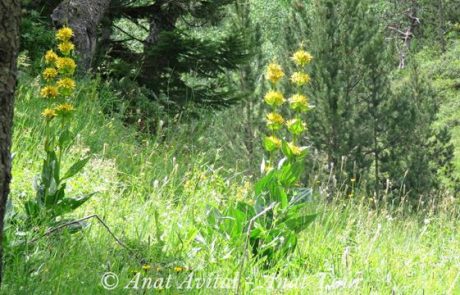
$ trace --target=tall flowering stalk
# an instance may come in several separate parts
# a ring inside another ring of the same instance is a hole
[[[292,59],[296,66],[296,70],[290,77],[291,83],[295,84],[296,92],[287,100],[279,85],[286,75],[280,65],[273,63],[268,66],[266,77],[270,84],[271,88],[266,94],[264,99],[269,108],[265,116],[268,131],[263,140],[263,145],[269,155],[268,162],[263,162],[263,176],[254,184],[254,200],[241,201],[226,207],[223,211],[212,207],[208,213],[208,230],[207,235],[209,239],[215,239],[215,231],[219,232],[237,247],[241,245],[241,239],[247,238],[246,245],[252,247],[251,253],[263,262],[266,267],[272,267],[296,249],[298,236],[300,232],[306,229],[314,220],[316,215],[308,212],[307,201],[311,195],[312,191],[299,185],[305,163],[306,147],[299,146],[302,137],[306,130],[306,126],[301,117],[309,110],[308,99],[302,92],[309,82],[311,77],[306,73],[306,68],[313,58],[309,53],[302,49],[293,54]],[[286,120],[281,113],[289,113],[291,117]]]
[[[44,67],[42,74],[40,94],[41,98],[47,101],[48,105],[41,113],[45,124],[44,147],[46,157],[43,162],[41,174],[35,180],[36,198],[25,203],[26,212],[29,218],[35,222],[52,221],[57,217],[76,209],[92,196],[88,195],[76,197],[66,197],[65,193],[66,185],[64,181],[72,177],[84,168],[89,158],[82,159],[73,164],[65,173],[61,174],[61,165],[66,154],[72,145],[74,137],[71,130],[71,125],[75,107],[73,101],[76,84],[74,76],[77,65],[74,59],[74,45],[71,40],[74,32],[68,27],[64,27],[57,31],[55,37],[58,44],[56,51],[52,49],[46,52],[43,59]]]
[[[266,78],[270,83],[271,89],[264,97],[265,103],[270,107],[270,112],[266,114],[266,122],[269,133],[264,139],[264,147],[269,154],[269,161],[263,165],[265,172],[269,172],[273,167],[273,163],[279,150],[290,160],[304,156],[307,148],[298,146],[300,138],[306,130],[306,125],[302,120],[302,114],[308,111],[309,108],[307,95],[303,94],[304,87],[310,83],[310,77],[306,72],[306,67],[312,61],[312,56],[307,52],[301,49],[294,53],[291,58],[296,67],[296,71],[290,76],[290,81],[297,90],[288,100],[289,108],[293,113],[293,117],[288,119],[284,119],[281,114],[282,108],[285,104],[286,100],[283,93],[278,90],[280,81],[286,76],[281,66],[275,63],[271,63],[267,69]],[[288,131],[288,136],[281,138],[284,129]]]

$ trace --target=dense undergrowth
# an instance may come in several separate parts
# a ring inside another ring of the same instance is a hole
[[[234,293],[238,284],[230,284],[231,289],[219,290],[211,288],[187,289],[188,285],[180,285],[193,274],[194,278],[222,278],[237,279],[241,271],[241,290],[246,294],[370,294],[456,294],[460,292],[460,208],[457,200],[448,197],[436,205],[422,206],[415,214],[403,205],[376,201],[356,191],[353,198],[324,203],[322,194],[323,184],[315,183],[315,197],[310,206],[319,216],[309,229],[299,236],[299,245],[295,253],[270,270],[265,270],[257,260],[250,260],[241,268],[244,245],[231,248],[225,236],[216,235],[211,241],[201,239],[199,233],[205,228],[209,206],[224,208],[237,201],[252,199],[253,172],[248,165],[248,153],[237,143],[241,127],[230,119],[238,113],[238,108],[231,109],[196,124],[177,125],[160,137],[149,136],[123,124],[122,114],[104,112],[104,105],[123,102],[96,80],[80,81],[75,103],[84,102],[75,114],[79,133],[68,160],[64,165],[69,165],[83,154],[93,154],[92,159],[83,172],[69,182],[69,193],[98,192],[95,196],[73,214],[76,218],[97,214],[127,247],[120,246],[105,228],[95,220],[89,221],[86,229],[73,235],[64,230],[21,246],[12,244],[7,251],[3,291],[12,294],[120,294],[132,293],[199,294]],[[42,127],[39,111],[45,104],[36,97],[38,81],[23,77],[19,87],[16,103],[12,197],[16,215],[22,212],[21,201],[33,196],[32,181],[39,170]],[[137,274],[153,278],[170,276],[177,284],[172,288],[149,290],[124,289]],[[119,286],[110,292],[101,285],[101,276],[108,271],[119,276]],[[11,240],[26,235],[12,227],[7,230],[7,238]]]

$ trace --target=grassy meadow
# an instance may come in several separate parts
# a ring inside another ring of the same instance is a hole
[[[455,0],[277,0],[107,0],[37,1],[22,0],[15,8],[21,16],[17,69],[12,154],[12,181],[6,213],[3,246],[4,263],[0,295],[60,294],[294,294],[369,294],[460,295],[460,41],[460,7]]]
[[[83,172],[71,180],[68,192],[98,192],[95,196],[71,215],[81,217],[97,214],[126,247],[119,245],[106,229],[95,220],[89,220],[86,230],[73,234],[65,230],[38,239],[21,250],[7,252],[3,293],[8,294],[183,294],[236,294],[235,283],[226,284],[229,289],[197,288],[183,283],[192,273],[195,278],[221,277],[236,280],[241,272],[240,292],[247,294],[460,294],[460,207],[457,200],[447,198],[435,206],[427,206],[415,213],[400,205],[393,207],[387,203],[375,203],[373,199],[356,191],[354,197],[326,203],[319,193],[311,203],[311,209],[319,214],[316,220],[299,238],[299,246],[293,254],[281,262],[277,271],[265,270],[254,260],[250,259],[242,266],[244,244],[237,248],[229,247],[226,237],[216,235],[212,241],[200,241],[196,234],[205,226],[208,205],[222,206],[238,200],[251,199],[253,177],[246,176],[247,160],[237,141],[229,142],[227,138],[238,138],[238,126],[233,126],[229,119],[239,111],[231,109],[198,126],[182,125],[162,138],[141,134],[118,119],[104,113],[103,106],[116,98],[95,89],[103,86],[94,81],[85,81],[77,96],[77,104],[84,104],[75,115],[81,130],[72,149],[72,154],[91,153],[93,157]],[[39,168],[41,136],[43,129],[37,109],[41,109],[42,101],[36,98],[36,80],[20,82],[16,104],[12,196],[14,204],[33,193],[32,182]],[[172,278],[172,288],[124,289],[138,274],[154,278]],[[113,272],[119,277],[119,285],[111,292],[102,286],[101,279],[105,272]],[[323,186],[319,183],[315,191],[321,192]]]

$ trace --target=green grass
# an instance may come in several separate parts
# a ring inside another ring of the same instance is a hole
[[[76,158],[85,153],[93,154],[93,158],[82,174],[70,181],[69,194],[98,191],[98,195],[72,215],[79,217],[97,214],[132,251],[126,249],[117,244],[104,227],[93,220],[84,231],[74,234],[65,231],[43,238],[21,250],[11,246],[6,254],[5,276],[2,293],[9,294],[154,294],[161,291],[130,290],[123,289],[135,276],[135,271],[152,278],[171,276],[175,282],[183,282],[192,272],[195,277],[237,278],[244,247],[231,248],[223,237],[218,236],[210,243],[200,243],[194,240],[205,222],[207,206],[222,206],[236,200],[251,198],[251,183],[255,180],[247,175],[248,154],[238,144],[238,126],[231,125],[230,115],[238,114],[238,110],[230,110],[198,126],[178,126],[162,141],[138,133],[131,127],[124,126],[116,114],[110,117],[103,114],[101,106],[113,98],[109,93],[99,97],[96,82],[85,81],[77,99],[79,106],[75,122],[81,132],[72,153]],[[370,204],[367,198],[358,198],[327,204],[317,200],[311,204],[320,216],[299,238],[299,247],[295,253],[281,262],[278,271],[264,270],[257,261],[251,259],[244,265],[242,277],[243,294],[460,294],[460,206],[457,201],[448,198],[437,207],[410,214],[401,208],[386,209],[382,204]],[[32,181],[40,166],[42,125],[39,113],[45,104],[34,96],[36,84],[32,81],[21,82],[17,99],[14,144],[15,154],[11,195],[17,212],[21,212],[21,201],[33,196]],[[207,289],[193,290],[172,289],[161,290],[162,294],[232,294],[236,289],[224,290]],[[120,286],[109,292],[102,287],[101,278],[106,271],[119,275]],[[301,289],[269,289],[274,276],[278,283],[285,282]],[[187,267],[193,271],[175,272],[175,266]],[[147,264],[153,267],[147,271],[142,271],[142,266]],[[12,231],[10,235],[21,235]]]

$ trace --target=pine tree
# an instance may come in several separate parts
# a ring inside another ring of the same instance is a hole
[[[237,101],[241,96],[235,83],[228,78],[229,71],[235,71],[250,58],[247,41],[242,31],[225,30],[225,23],[229,5],[235,0],[206,1],[208,0],[192,1],[188,0],[174,1],[161,0],[145,7],[133,6],[128,6],[121,9],[117,17],[126,17],[134,21],[147,18],[150,23],[148,35],[142,42],[143,52],[139,53],[122,42],[112,42],[112,57],[125,63],[131,68],[140,68],[132,77],[150,91],[150,97],[166,103],[167,109],[174,113],[182,110],[191,104],[209,108],[219,108],[227,106]],[[220,34],[213,34],[218,28]]]
[[[430,88],[429,83],[420,73],[416,63],[411,63],[407,72],[399,73],[394,81],[394,92],[388,103],[387,110],[391,120],[387,120],[390,125],[384,139],[386,147],[382,153],[382,172],[390,182],[389,190],[395,192],[395,197],[407,195],[416,200],[422,197],[433,197],[441,187],[443,177],[454,182],[452,161],[453,157],[453,146],[450,141],[451,137],[449,131],[444,127],[436,130],[433,124],[436,120],[439,108],[439,103],[435,92]]]
[[[317,149],[327,153],[328,169],[333,171],[337,181],[342,182],[353,177],[358,177],[362,174],[366,174],[372,160],[367,154],[375,150],[374,132],[377,127],[373,128],[374,123],[368,118],[378,118],[378,114],[371,115],[378,110],[373,108],[383,97],[378,94],[382,87],[378,72],[372,73],[377,78],[371,82],[375,84],[369,87],[367,83],[371,69],[380,70],[382,61],[375,53],[382,51],[381,30],[369,11],[366,1],[352,0],[338,1],[332,0],[314,2],[314,17],[312,21],[310,47],[315,58],[313,65],[313,80],[311,100],[314,107],[311,112],[309,126],[312,142]],[[362,112],[367,112],[365,117]],[[376,37],[379,41],[373,41]]]
[[[383,188],[399,193],[402,186],[412,196],[429,193],[439,185],[439,171],[451,173],[452,148],[449,142],[449,133],[445,130],[436,131],[433,126],[438,110],[435,96],[423,83],[416,71],[411,71],[411,79],[403,83],[398,82],[406,76],[392,77],[392,72],[397,69],[392,46],[385,38],[385,27],[376,16],[378,13],[370,1],[350,0],[318,0],[305,10],[313,9],[313,14],[303,13],[309,19],[303,20],[304,24],[311,24],[309,31],[296,38],[307,40],[306,45],[315,57],[313,64],[311,101],[314,106],[309,115],[310,140],[315,148],[326,155],[328,168],[338,184],[350,184],[351,180],[365,184],[369,195],[381,197]],[[335,192],[332,184],[329,190],[330,195]]]

